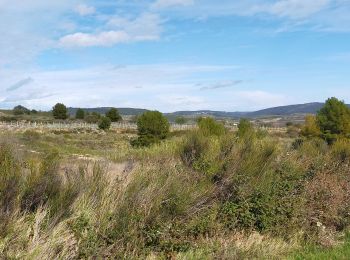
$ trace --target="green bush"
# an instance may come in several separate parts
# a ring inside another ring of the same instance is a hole
[[[238,126],[238,131],[237,133],[238,137],[242,138],[245,137],[250,137],[254,135],[255,133],[254,127],[252,123],[247,119],[242,118],[239,123]]]
[[[68,112],[67,108],[64,104],[60,103],[57,103],[53,108],[52,113],[54,118],[56,119],[60,119],[64,120],[68,118]]]
[[[178,124],[183,125],[184,124],[188,121],[185,117],[181,116],[177,117],[176,116],[175,123]]]
[[[111,120],[107,117],[102,117],[99,122],[98,125],[99,129],[104,130],[105,130],[105,131],[110,129],[111,125]]]
[[[94,124],[98,123],[101,118],[101,115],[100,114],[96,112],[93,112],[90,114],[87,113],[85,117],[85,121],[88,123]]]
[[[31,112],[30,110],[25,107],[24,107],[20,105],[19,105],[13,108],[13,114],[15,115],[19,115],[28,114],[28,116]]]
[[[106,113],[106,117],[108,117],[111,121],[112,122],[117,122],[122,120],[122,119],[121,115],[120,115],[118,110],[116,108],[112,108]]]
[[[205,136],[220,136],[224,134],[225,134],[225,128],[223,124],[217,122],[212,118],[202,118],[198,120],[198,125],[200,133],[201,133]]]
[[[182,147],[181,156],[182,160],[186,165],[191,167],[195,170],[203,173],[211,177],[213,177],[220,171],[222,164],[220,160],[221,150],[221,145],[220,141],[217,137],[213,136],[205,136],[201,131],[197,131],[188,134],[185,139],[184,143]]]
[[[168,120],[163,115],[163,114],[157,111],[148,111],[138,117],[137,121],[138,133],[138,137],[136,140],[132,140],[131,144],[138,147],[143,146],[149,146],[162,140],[166,139],[169,135],[170,127]]]
[[[75,118],[77,119],[81,119],[81,120],[85,118],[85,111],[83,109],[79,108],[78,108],[76,112]]]

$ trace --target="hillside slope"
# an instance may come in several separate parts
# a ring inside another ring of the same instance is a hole
[[[209,116],[225,118],[239,118],[244,117],[253,118],[271,116],[286,116],[298,114],[314,114],[318,111],[323,107],[324,103],[316,102],[312,103],[301,104],[282,106],[269,108],[261,110],[250,112],[236,112],[214,111],[209,110],[189,111],[178,111],[170,113],[166,113],[166,117],[167,116],[171,118],[179,116],[194,117],[205,116]],[[123,115],[139,115],[147,111],[146,109],[134,108],[118,108],[119,112]],[[99,107],[97,108],[82,108],[88,112],[97,112],[103,114],[111,108],[109,107]],[[77,109],[78,108],[68,108],[69,114],[74,115]]]

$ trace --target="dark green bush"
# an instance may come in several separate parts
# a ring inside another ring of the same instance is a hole
[[[108,117],[111,121],[112,122],[117,122],[122,120],[122,119],[121,115],[120,115],[118,110],[116,108],[112,108],[106,113],[106,117]]]
[[[31,112],[30,110],[25,107],[24,107],[20,105],[19,105],[13,108],[13,114],[17,116],[17,115],[21,115],[25,114],[29,115]]]
[[[105,130],[105,131],[110,129],[111,125],[111,120],[107,117],[102,117],[99,122],[98,125],[99,129],[104,130]]]
[[[68,118],[68,110],[66,106],[65,105],[61,103],[57,103],[53,108],[52,113],[54,118],[56,119],[60,119],[64,120]]]
[[[79,119],[83,120],[85,117],[85,111],[83,109],[79,108],[78,108],[76,112],[75,118],[78,119]]]
[[[136,140],[132,140],[131,144],[138,147],[143,146],[149,146],[153,144],[161,141],[168,137],[170,129],[169,123],[166,117],[163,116],[163,114],[157,111],[148,111],[138,117],[137,121],[138,131],[138,137]]]

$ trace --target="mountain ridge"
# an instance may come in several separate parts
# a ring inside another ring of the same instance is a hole
[[[206,110],[188,111],[177,111],[169,113],[164,113],[165,115],[170,117],[183,116],[189,117],[210,116],[225,118],[242,118],[240,117],[254,118],[270,116],[288,116],[298,114],[314,114],[318,111],[323,107],[324,103],[318,102],[312,102],[310,103],[298,104],[282,106],[273,107],[249,112],[240,112],[238,111],[234,112],[220,111]],[[138,108],[117,108],[122,115],[126,116],[130,116],[139,115],[150,110]],[[111,107],[97,107],[95,108],[81,108],[87,112],[97,112],[103,114],[107,112]],[[69,114],[74,115],[78,108],[68,107]],[[346,105],[350,108],[350,104]]]

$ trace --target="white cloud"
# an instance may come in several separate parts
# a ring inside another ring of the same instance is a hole
[[[78,5],[75,9],[75,10],[79,15],[84,16],[91,15],[95,13],[96,11],[96,9],[92,6],[88,6],[84,4],[82,4]]]
[[[209,104],[202,101],[206,98],[198,95],[198,90],[193,88],[193,82],[192,77],[199,74],[210,75],[219,71],[233,71],[235,66],[188,65],[184,64],[152,64],[154,65],[106,66],[100,66],[83,69],[54,71],[24,71],[6,70],[0,71],[0,93],[1,107],[7,107],[11,108],[20,103],[31,108],[44,109],[50,109],[56,102],[62,102],[69,106],[93,107],[98,106],[134,106],[167,111],[182,109],[195,109],[204,108]],[[16,88],[9,92],[7,88],[22,79],[27,79],[29,74],[31,82],[20,89]],[[191,89],[195,92],[191,94]]]
[[[55,47],[55,36],[65,30],[60,25],[67,23],[68,18],[64,16],[65,13],[70,12],[79,0],[64,0],[56,1],[38,0],[32,1],[10,0],[0,0],[0,33],[1,37],[0,42],[0,68],[5,65],[16,66],[22,66],[30,64],[37,55],[43,51]]]
[[[281,0],[269,6],[266,10],[269,13],[279,16],[283,16],[293,18],[293,19],[304,18],[319,12],[329,6],[332,0]]]
[[[152,4],[152,8],[159,9],[172,7],[177,6],[189,6],[194,5],[194,0],[158,0]]]
[[[159,40],[162,30],[160,16],[154,14],[146,13],[134,19],[128,19],[118,16],[110,18],[106,26],[111,30],[94,33],[82,33],[80,32],[63,36],[60,40],[60,45],[64,47],[79,47],[102,46],[112,46],[120,43]]]
[[[121,31],[107,31],[109,32],[104,32],[96,34],[78,33],[71,34],[65,36],[60,39],[60,44],[64,47],[79,47],[102,46],[111,46],[115,44],[131,41],[131,37],[125,32]]]

